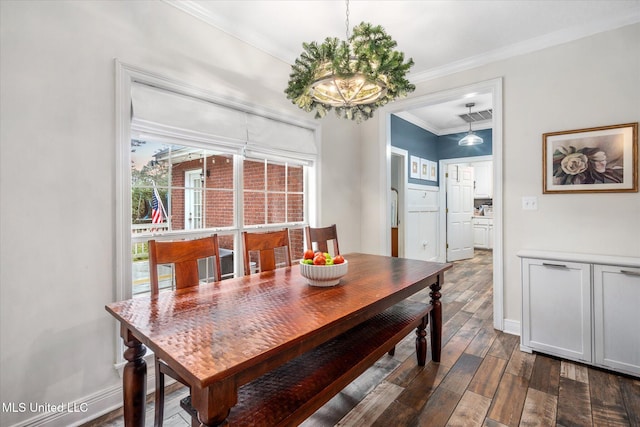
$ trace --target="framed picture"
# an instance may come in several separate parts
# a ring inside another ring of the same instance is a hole
[[[583,193],[606,192],[638,192],[638,123],[625,124],[549,133],[543,134],[543,193]]]
[[[429,161],[425,159],[420,159],[420,179],[424,180],[428,180],[429,178],[429,170],[428,163]]]
[[[419,158],[415,156],[410,156],[410,178],[419,179],[420,179],[420,158]]]
[[[432,181],[437,181],[437,170],[438,166],[437,162],[429,161],[428,163],[429,173],[429,177],[428,179]]]

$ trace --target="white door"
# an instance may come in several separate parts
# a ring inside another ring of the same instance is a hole
[[[185,171],[185,193],[184,197],[185,201],[185,214],[184,218],[185,222],[185,230],[193,230],[202,228],[202,177],[201,179],[202,172],[199,168],[198,170]]]
[[[448,165],[446,181],[447,203],[447,261],[453,261],[470,258],[474,255],[472,222],[473,214],[474,168],[462,165],[451,164]]]

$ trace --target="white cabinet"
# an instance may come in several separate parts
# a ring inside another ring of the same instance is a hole
[[[623,372],[640,375],[640,331],[638,326],[640,322],[640,268],[636,268],[602,265],[593,265],[593,300],[594,316],[595,364]]]
[[[492,161],[473,162],[475,184],[474,187],[474,198],[481,199],[491,199],[493,196],[493,170]]]
[[[525,250],[518,253],[521,258],[522,274],[522,289],[521,350],[526,351],[537,351],[606,368],[633,375],[640,376],[640,333],[637,328],[640,323],[640,258],[549,252]]]
[[[527,301],[523,306],[522,333],[522,344],[531,349],[584,362],[591,362],[591,328],[590,265],[586,264],[532,259],[522,259],[523,275],[523,301]]]
[[[474,248],[480,248],[489,249],[493,248],[493,219],[478,216],[473,218],[473,228]]]

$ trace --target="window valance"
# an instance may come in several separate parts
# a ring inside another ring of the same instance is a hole
[[[132,110],[132,122],[134,126],[153,129],[168,135],[194,139],[199,141],[208,140],[228,147],[250,152],[255,155],[281,155],[287,158],[313,160],[317,154],[314,129],[241,110],[207,100],[180,94],[139,83],[133,83],[131,88]]]

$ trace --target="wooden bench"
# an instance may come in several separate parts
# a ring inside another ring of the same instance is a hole
[[[416,344],[418,365],[424,366],[426,362],[426,325],[433,305],[405,300],[357,326],[345,333],[282,365],[276,369],[240,387],[238,391],[238,403],[231,409],[226,422],[231,426],[297,426],[359,376],[412,331],[416,328]],[[191,405],[191,397],[181,400],[181,406],[191,414],[194,425],[199,425],[196,412]]]

